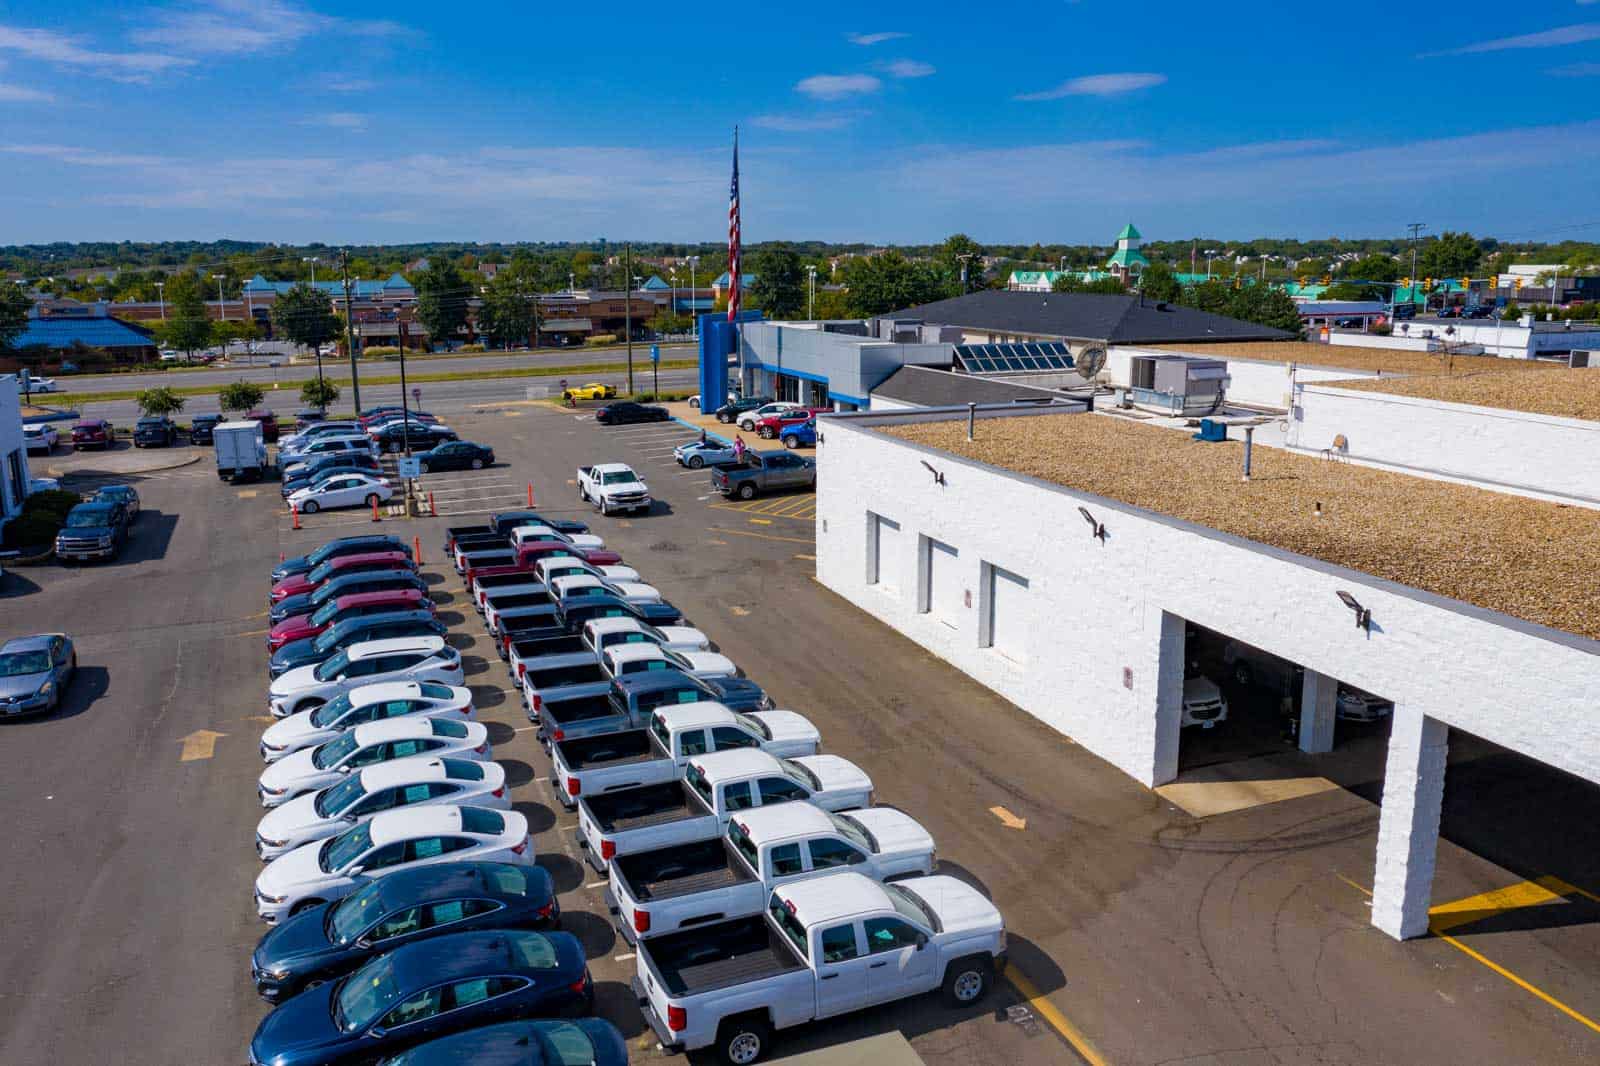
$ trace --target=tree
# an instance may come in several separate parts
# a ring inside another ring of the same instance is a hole
[[[20,285],[0,281],[0,351],[10,351],[15,340],[27,328],[28,314],[31,303]]]
[[[518,262],[499,272],[486,288],[477,321],[479,330],[495,348],[533,346],[538,321],[536,268],[532,263]]]
[[[1075,274],[1067,273],[1054,279],[1051,287],[1053,292],[1068,293],[1092,293],[1122,295],[1128,291],[1120,280],[1114,277],[1101,278],[1090,281],[1084,281]]]
[[[146,416],[156,417],[174,414],[182,410],[187,400],[170,387],[159,386],[138,392],[135,398],[138,406]]]
[[[1470,233],[1445,231],[1439,238],[1425,245],[1420,254],[1418,262],[1418,270],[1423,276],[1437,279],[1456,278],[1468,276],[1476,269],[1482,256],[1482,249],[1479,243]]]
[[[260,331],[253,320],[223,320],[211,323],[211,342],[219,347],[225,352],[229,345],[259,339]]]
[[[1172,270],[1165,263],[1153,262],[1146,267],[1140,276],[1138,288],[1143,295],[1154,300],[1168,302],[1176,302],[1182,293],[1182,288]]]
[[[934,250],[934,259],[947,279],[951,295],[958,295],[985,287],[982,258],[984,249],[964,233],[958,233],[950,236]]]
[[[261,403],[264,393],[260,386],[254,383],[241,380],[223,387],[219,392],[219,405],[223,411],[247,411],[256,407]]]
[[[749,287],[749,297],[752,304],[762,309],[769,319],[784,320],[797,318],[805,309],[807,293],[800,258],[795,252],[786,248],[762,249],[752,258],[750,270],[755,276]]]
[[[925,265],[911,262],[899,252],[891,249],[879,255],[853,258],[844,269],[844,281],[849,293],[850,305],[857,316],[869,316],[907,308],[938,299],[943,295],[940,280],[934,272]]]
[[[1353,281],[1380,282],[1396,282],[1402,275],[1402,267],[1389,255],[1373,254],[1348,262],[1340,271],[1341,279]]]
[[[416,316],[428,332],[430,345],[449,342],[466,322],[471,286],[453,263],[436,257],[426,270],[419,275],[415,283],[417,294]]]
[[[157,337],[167,346],[189,354],[210,344],[211,326],[206,314],[205,302],[199,279],[191,272],[182,272],[175,275],[166,285],[165,296],[168,318],[156,328]]]
[[[333,382],[320,378],[313,378],[307,380],[302,386],[300,394],[301,402],[308,406],[324,410],[336,403],[340,395],[340,387]]]
[[[1267,285],[1247,285],[1233,291],[1233,297],[1226,313],[1235,318],[1290,332],[1298,335],[1303,326],[1298,307],[1292,298],[1280,288]]]
[[[306,283],[298,283],[276,299],[270,312],[276,331],[295,344],[314,351],[340,335],[340,320],[333,312],[329,296]]]

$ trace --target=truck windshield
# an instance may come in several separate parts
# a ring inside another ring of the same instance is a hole
[[[775,892],[770,898],[768,912],[773,922],[794,947],[802,959],[809,959],[806,930]]]
[[[708,809],[715,810],[714,792],[712,787],[700,767],[690,764],[685,773],[685,779],[693,790],[701,797]]]
[[[769,726],[764,722],[748,714],[736,713],[735,717],[739,724],[751,732],[767,741],[772,741],[772,733]]]
[[[607,484],[630,483],[636,481],[637,477],[630,471],[615,471],[602,474],[601,484]]]
[[[807,768],[793,760],[785,759],[782,762],[786,775],[805,786],[813,793],[821,791],[822,787],[819,779]]]
[[[737,822],[730,820],[727,832],[728,839],[756,876],[760,877],[759,855],[758,848],[750,838],[744,827]]]
[[[895,910],[904,917],[917,924],[926,926],[936,931],[942,931],[942,926],[936,914],[928,904],[913,892],[892,884],[885,884],[883,887]]]
[[[856,820],[846,815],[829,814],[830,819],[836,831],[869,853],[875,853],[879,850],[876,839],[869,831]]]

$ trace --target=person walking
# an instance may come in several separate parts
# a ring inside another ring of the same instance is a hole
[[[736,435],[736,441],[734,447],[736,462],[743,464],[746,452],[746,446],[741,434]]]

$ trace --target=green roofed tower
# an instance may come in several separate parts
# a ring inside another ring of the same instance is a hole
[[[1130,221],[1116,237],[1117,248],[1106,264],[1107,270],[1116,275],[1127,285],[1132,274],[1139,273],[1149,266],[1149,262],[1139,249],[1143,237]]]

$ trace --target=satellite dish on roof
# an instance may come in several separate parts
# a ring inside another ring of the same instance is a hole
[[[1078,374],[1086,380],[1093,381],[1104,368],[1107,357],[1106,349],[1097,345],[1084,349],[1076,358],[1076,369]]]

